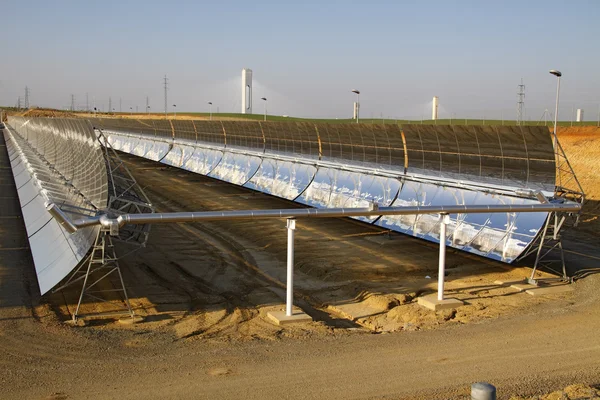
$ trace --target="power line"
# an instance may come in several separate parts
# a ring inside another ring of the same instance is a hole
[[[521,125],[524,119],[524,108],[525,90],[525,86],[523,83],[523,78],[521,78],[521,83],[518,87],[517,98],[517,125]]]
[[[167,117],[168,109],[168,99],[167,95],[168,87],[168,79],[166,74],[165,73],[164,80],[164,107],[165,117]]]
[[[29,95],[29,89],[26,85],[25,90],[25,94],[24,105],[26,109],[28,109],[30,108]]]

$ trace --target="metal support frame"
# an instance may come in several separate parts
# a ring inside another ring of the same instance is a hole
[[[70,276],[64,284],[53,290],[53,293],[59,291],[83,281],[77,305],[75,310],[72,314],[72,322],[76,324],[79,319],[93,317],[127,315],[134,319],[135,315],[132,309],[116,255],[111,236],[108,229],[102,227],[98,231],[95,241],[90,254]],[[80,314],[80,309],[85,296],[97,301],[114,304],[123,310],[120,311],[113,311],[90,314]],[[118,287],[111,289],[98,289],[96,285],[101,281],[107,278],[114,273],[118,275]],[[122,293],[123,299],[119,300],[106,300],[97,295],[102,293]],[[117,304],[122,301],[125,304]]]
[[[566,215],[552,211],[549,215],[544,226],[542,233],[530,247],[530,249],[524,254],[522,258],[536,252],[536,258],[532,272],[528,282],[538,286],[541,280],[535,278],[535,274],[539,268],[544,268],[553,272],[561,276],[560,278],[547,278],[542,281],[554,280],[558,279],[567,282],[571,281],[567,274],[560,230],[567,219]],[[554,249],[558,249],[559,254],[559,258],[553,258],[555,253]],[[561,270],[557,270],[554,266],[559,261]]]
[[[560,231],[563,226],[577,227],[585,198],[585,193],[557,137],[555,124],[555,129],[553,133],[556,168],[556,174],[555,199],[564,199],[572,201],[580,205],[579,211],[569,213],[558,210],[549,212],[547,219],[542,232],[531,244],[528,250],[517,259],[521,260],[535,252],[536,256],[531,276],[527,281],[531,284],[538,285],[546,281],[559,280],[571,283],[572,279],[567,275],[566,266]],[[539,268],[543,268],[559,275],[561,278],[553,278],[535,279],[535,274]],[[559,269],[555,266],[559,262]],[[558,249],[558,258],[555,256]]]
[[[101,129],[96,129],[98,140],[101,144],[108,174],[109,196],[107,210],[109,214],[115,215],[145,213],[153,213],[154,209],[152,205],[144,192],[111,145]],[[147,241],[150,230],[150,225],[130,226],[125,230],[121,230],[117,239],[128,243],[132,243],[144,247]]]

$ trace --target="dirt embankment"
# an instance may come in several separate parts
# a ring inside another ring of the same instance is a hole
[[[586,199],[596,201],[600,200],[600,174],[598,161],[600,160],[600,128],[596,127],[568,127],[558,129],[558,137],[568,159],[576,174],[576,175],[586,194]]]

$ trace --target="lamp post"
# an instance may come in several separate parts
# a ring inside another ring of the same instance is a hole
[[[268,120],[267,119],[267,99],[266,97],[262,97],[261,100],[265,101],[264,116],[264,121]]]
[[[150,109],[150,105],[149,105],[145,108],[147,109],[146,113],[149,114]]]
[[[174,115],[175,119],[177,114],[176,113],[176,104],[173,104],[174,110]]]
[[[210,108],[208,109],[210,109],[210,113],[209,120],[212,120],[212,104],[213,104],[212,102],[208,102]]]
[[[558,113],[559,101],[560,83],[560,79],[562,75],[561,71],[555,70],[554,69],[549,71],[549,73],[557,77],[557,87],[556,98],[555,113],[554,118],[555,116],[554,127],[554,145],[555,153],[557,150],[557,125]]]
[[[357,95],[357,99],[355,107],[356,119],[356,123],[359,123],[359,118],[360,100],[359,102],[360,91],[355,89],[351,91]]]
[[[134,114],[133,113],[133,107],[130,107],[130,115]]]

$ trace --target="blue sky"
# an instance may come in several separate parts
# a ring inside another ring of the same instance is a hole
[[[170,1],[138,1],[10,1],[1,6],[2,65],[0,69],[0,105],[15,105],[18,96],[24,96],[24,86],[30,87],[32,105],[67,108],[74,93],[77,107],[85,107],[87,92],[90,103],[106,110],[111,96],[113,107],[144,109],[147,95],[153,111],[164,110],[162,79],[166,73],[169,78],[169,109],[176,103],[179,111],[208,111],[207,101],[214,102],[213,111],[239,112],[241,97],[241,68],[248,67],[254,71],[254,113],[263,113],[260,97],[269,98],[269,113],[302,116],[342,118],[351,117],[354,87],[361,90],[361,117],[429,118],[432,96],[440,96],[440,117],[515,118],[517,85],[522,77],[526,86],[526,117],[539,120],[546,108],[553,112],[556,80],[547,71],[553,68],[563,71],[560,118],[569,119],[572,108],[585,108],[586,119],[596,119],[600,102],[600,55],[597,42],[600,35],[600,1],[483,1],[278,1]]]

